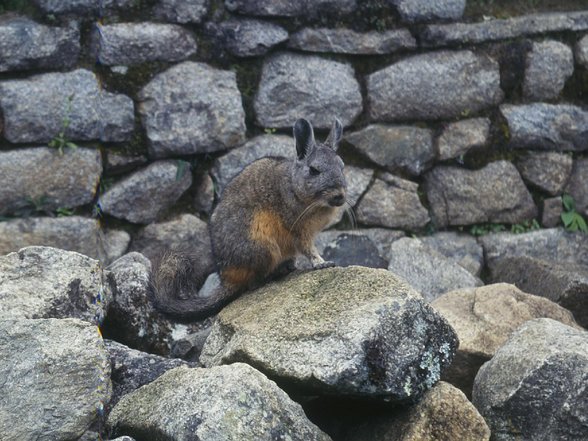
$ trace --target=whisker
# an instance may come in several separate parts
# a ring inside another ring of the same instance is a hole
[[[290,234],[298,223],[303,217],[307,212],[319,204],[319,201],[314,201],[307,207],[303,210],[303,211],[293,223],[290,228],[289,230]]]
[[[345,202],[347,206],[345,209],[345,211],[351,223],[351,229],[357,229],[357,221],[356,216],[351,203],[346,199],[345,198]]]

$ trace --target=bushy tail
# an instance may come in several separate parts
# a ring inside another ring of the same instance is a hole
[[[213,288],[209,295],[199,296],[199,289],[206,277],[214,268],[203,268],[197,255],[183,250],[168,250],[154,260],[150,280],[150,293],[151,299],[158,310],[181,319],[201,319],[216,313],[238,293],[219,284]]]

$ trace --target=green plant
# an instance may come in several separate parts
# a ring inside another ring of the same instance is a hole
[[[267,134],[273,134],[278,130],[275,128],[265,128],[264,131]]]
[[[537,230],[541,228],[540,225],[536,219],[532,219],[532,220],[525,221],[519,224],[513,224],[511,227],[511,232],[514,234],[519,234]]]
[[[563,223],[566,230],[572,232],[576,232],[580,231],[584,233],[588,233],[588,227],[585,220],[581,214],[576,211],[576,206],[575,201],[572,196],[568,194],[564,194],[562,197],[562,203],[564,211],[562,212],[561,217]]]
[[[176,162],[177,164],[177,168],[175,180],[180,181],[188,170],[190,169],[190,163],[186,161],[181,160],[177,160]]]
[[[56,210],[57,217],[63,217],[72,216],[74,213],[74,209],[64,208],[66,207],[61,207]]]
[[[60,155],[63,155],[64,148],[76,149],[77,145],[66,138],[66,132],[71,122],[70,118],[71,112],[72,103],[74,96],[72,93],[67,99],[66,110],[62,122],[62,126],[60,132],[48,143],[49,147],[58,149]]]
[[[506,226],[502,224],[485,223],[487,224],[483,224],[473,225],[470,229],[470,234],[477,236],[481,236],[493,233],[501,232],[506,231]]]

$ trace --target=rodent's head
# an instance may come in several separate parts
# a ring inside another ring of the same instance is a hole
[[[316,143],[312,126],[308,120],[298,119],[293,128],[294,136],[296,141],[297,159],[294,166],[292,178],[296,195],[302,200],[309,204],[314,203],[325,206],[336,207],[342,206],[345,202],[346,182],[343,172],[344,164],[341,158],[335,153],[342,136],[343,128],[341,122],[336,118],[328,136],[324,143]]]

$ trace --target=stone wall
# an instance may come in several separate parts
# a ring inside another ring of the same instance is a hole
[[[385,0],[267,1],[215,0],[103,0],[9,2],[0,24],[0,255],[34,243],[76,250],[110,262],[130,248],[147,251],[146,238],[155,235],[162,242],[204,239],[204,223],[225,183],[247,163],[263,155],[294,155],[291,126],[298,117],[309,118],[322,137],[336,116],[345,124],[344,156],[350,197],[360,227],[379,227],[420,234],[446,229],[477,233],[493,229],[559,226],[563,193],[572,195],[577,212],[588,216],[588,113],[585,109],[588,90],[588,10],[575,1],[562,2],[561,11],[541,11],[543,1],[535,2],[536,11],[522,2]],[[198,214],[198,218],[176,217],[183,213]]]

